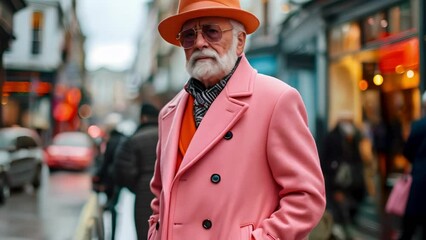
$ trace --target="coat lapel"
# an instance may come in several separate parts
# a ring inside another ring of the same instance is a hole
[[[207,112],[193,137],[191,142],[184,157],[180,168],[177,174],[178,176],[201,158],[215,146],[224,136],[238,121],[249,107],[248,103],[240,98],[251,96],[253,89],[254,80],[257,72],[250,66],[245,56],[243,56],[238,67],[224,89],[215,100]]]
[[[162,126],[167,129],[162,129],[161,133],[167,134],[161,138],[165,140],[164,147],[161,152],[162,156],[161,168],[163,185],[163,189],[170,189],[171,183],[175,176],[176,160],[177,155],[178,151],[178,145],[180,133],[180,128],[182,121],[182,117],[184,113],[187,100],[189,95],[183,89],[172,101],[168,106],[167,112],[163,115],[162,120],[163,123]]]

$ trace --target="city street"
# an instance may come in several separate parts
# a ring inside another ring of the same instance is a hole
[[[91,192],[90,171],[81,172],[75,171],[55,171],[50,173],[46,167],[43,172],[43,181],[42,186],[38,191],[34,191],[31,187],[27,187],[21,191],[14,190],[4,206],[0,206],[0,239],[5,240],[69,240],[74,239],[78,225]],[[131,240],[136,239],[132,210],[133,212],[134,196],[127,189],[123,189],[117,207],[118,216],[116,234],[116,239],[122,239]],[[110,213],[106,211],[103,215],[103,221],[105,225],[105,233],[106,239],[109,239],[111,232]],[[101,205],[105,200],[104,194],[99,194],[98,200]]]
[[[89,196],[91,187],[90,182],[90,175],[86,172],[79,172],[57,171],[49,174],[48,170],[46,167],[43,172],[43,179],[42,186],[37,193],[30,187],[26,188],[21,191],[13,191],[11,195],[7,200],[5,205],[0,206],[0,235],[2,240],[31,239],[32,240],[63,240],[72,239],[78,223],[81,211]]]

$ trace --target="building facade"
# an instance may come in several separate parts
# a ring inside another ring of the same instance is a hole
[[[372,1],[357,0],[353,1],[341,0],[337,1],[310,1],[283,22],[281,34],[279,55],[284,59],[279,67],[287,74],[290,83],[298,88],[303,95],[305,87],[299,88],[299,84],[306,85],[306,79],[311,79],[309,86],[319,108],[317,122],[321,123],[321,130],[317,132],[317,140],[334,126],[342,112],[352,112],[354,121],[370,142],[373,155],[371,159],[366,165],[368,194],[376,205],[372,208],[374,212],[373,223],[367,226],[383,239],[390,239],[392,226],[383,210],[394,178],[404,171],[408,165],[402,154],[403,143],[409,132],[409,127],[412,121],[420,117],[420,96],[425,90],[426,78],[425,69],[425,0],[394,0]],[[321,141],[317,141],[319,148],[321,150]],[[360,221],[361,226],[368,221]],[[311,74],[303,74],[306,70]]]
[[[409,164],[402,154],[405,140],[410,132],[410,125],[412,121],[420,117],[420,104],[421,94],[425,89],[425,74],[420,61],[425,56],[424,45],[425,39],[423,22],[424,16],[424,0],[407,0],[403,1],[374,1],[370,2],[354,1],[350,3],[338,3],[325,8],[324,17],[327,23],[327,32],[328,82],[327,86],[328,100],[328,128],[332,127],[337,120],[339,112],[348,110],[354,113],[356,123],[370,140],[374,156],[369,166],[370,178],[369,194],[377,200],[379,208],[377,214],[382,225],[381,234],[383,239],[388,239],[391,231],[384,230],[391,227],[383,210],[394,178],[405,171]]]
[[[75,14],[75,1],[54,1],[28,0],[26,8],[15,15],[14,33],[16,37],[4,54],[5,80],[3,87],[3,125],[19,125],[39,129],[46,138],[60,131],[78,129],[80,125],[80,118],[78,111],[81,101],[87,97],[82,90],[84,75],[84,59],[83,46],[84,38],[80,30],[78,21]]]
[[[3,85],[5,81],[5,73],[3,63],[3,53],[11,46],[9,46],[12,39],[16,38],[13,33],[14,18],[13,17],[16,12],[26,7],[26,3],[22,0],[16,1],[5,0],[1,0],[0,3],[0,91],[2,100],[0,104],[0,127],[4,126],[3,121]]]

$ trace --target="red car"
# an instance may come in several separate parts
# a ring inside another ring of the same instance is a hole
[[[56,168],[74,170],[84,170],[92,166],[94,160],[97,155],[97,149],[95,144],[92,138],[87,134],[82,132],[75,131],[71,132],[63,132],[59,133],[53,138],[52,142],[46,149],[45,154],[46,164],[51,168]]]

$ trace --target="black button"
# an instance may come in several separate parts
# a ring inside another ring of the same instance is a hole
[[[160,224],[158,221],[156,224],[156,228],[155,226],[156,230],[159,230]]]
[[[203,228],[208,229],[210,229],[212,226],[212,222],[210,220],[206,219],[207,220],[204,220],[202,224]]]
[[[221,176],[218,174],[212,174],[211,177],[211,182],[216,184],[220,182],[221,180]]]
[[[233,133],[230,131],[229,131],[225,134],[224,138],[227,140],[229,140],[233,137]]]

